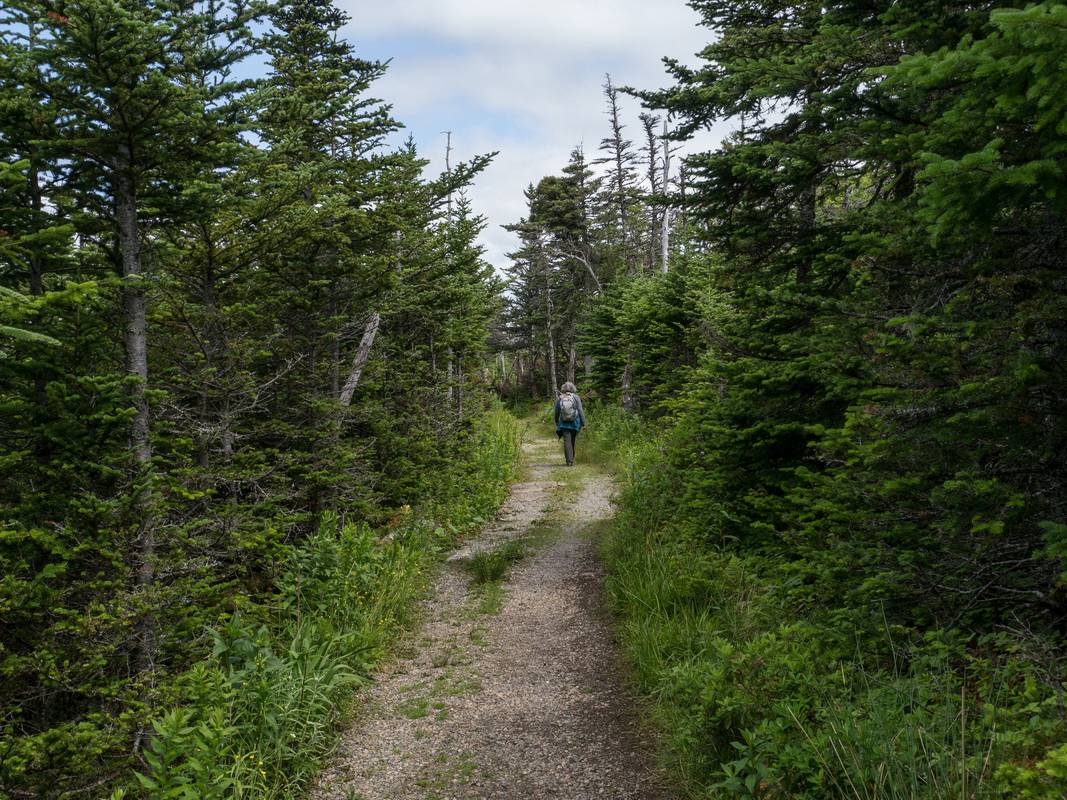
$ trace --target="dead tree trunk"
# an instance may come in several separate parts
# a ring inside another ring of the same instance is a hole
[[[608,76],[605,86],[605,90],[609,103],[609,115],[612,132],[612,147],[615,166],[614,183],[619,216],[620,230],[625,238],[628,224],[627,193],[625,179],[626,174],[625,153],[622,135],[623,126],[621,122],[616,89]]]
[[[650,114],[644,114],[640,116],[646,140],[643,150],[647,157],[645,166],[648,185],[649,202],[645,203],[647,210],[647,234],[648,238],[645,259],[646,268],[651,272],[654,268],[659,252],[657,237],[659,233],[658,216],[659,212],[653,198],[661,193],[658,137],[655,128],[658,118]]]
[[[660,239],[661,251],[661,272],[667,274],[669,267],[670,210],[668,205],[664,205],[662,212],[662,226]],[[663,171],[661,184],[663,188],[664,195],[668,194],[669,187],[671,155],[668,136],[668,125],[666,117],[663,122],[663,134],[662,138],[663,146],[662,163]]]
[[[548,396],[554,399],[558,387],[556,369],[556,355],[552,314],[552,297],[551,273],[548,259],[542,253],[541,257],[545,273],[546,332]]]
[[[381,320],[380,313],[376,310],[370,316],[365,324],[362,338],[354,356],[348,375],[340,394],[339,401],[342,407],[346,408],[350,406],[378,332]]]
[[[446,174],[449,180],[449,188],[447,196],[447,211],[445,232],[447,240],[451,239],[453,212],[453,193],[451,187],[451,171],[452,131],[445,131],[446,137],[446,149],[445,156]],[[453,349],[450,345],[447,349],[447,388],[446,395],[450,408],[456,396],[455,385],[455,358]],[[451,269],[452,263],[452,251],[450,240],[446,250],[448,263]]]
[[[610,74],[605,78],[604,91],[608,104],[608,113],[612,134],[601,143],[601,150],[606,152],[606,157],[596,163],[611,163],[611,172],[607,179],[612,188],[613,200],[618,212],[619,240],[627,259],[627,273],[631,275],[635,273],[634,254],[630,252],[631,238],[630,234],[631,222],[628,207],[631,199],[632,181],[632,165],[634,158],[632,143],[623,138],[624,126],[622,122],[618,101],[618,89],[613,85]]]
[[[498,353],[499,386],[506,391],[508,383],[508,371],[507,360],[504,353],[502,351]]]
[[[630,412],[635,411],[636,405],[632,390],[633,370],[633,355],[632,350],[628,350],[626,364],[622,376],[620,384],[620,399],[622,407],[627,411]]]

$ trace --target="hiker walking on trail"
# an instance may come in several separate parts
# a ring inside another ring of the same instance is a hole
[[[570,467],[574,462],[575,439],[585,423],[583,406],[575,385],[571,382],[565,382],[561,388],[560,393],[555,405],[555,418],[557,437],[563,439],[566,464]]]

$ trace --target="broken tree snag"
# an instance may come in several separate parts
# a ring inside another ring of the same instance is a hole
[[[351,405],[352,398],[357,387],[379,329],[381,319],[379,311],[374,311],[366,322],[362,338],[353,359],[352,365],[340,395],[339,400],[343,408]]]

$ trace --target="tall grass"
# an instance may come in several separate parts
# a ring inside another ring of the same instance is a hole
[[[515,419],[497,405],[484,417],[467,462],[437,478],[434,495],[420,510],[401,509],[391,530],[374,530],[327,515],[314,533],[294,549],[271,605],[234,616],[211,633],[213,656],[185,674],[175,688],[173,708],[155,720],[134,793],[153,799],[180,798],[267,800],[302,796],[307,784],[328,755],[355,695],[353,687],[363,682],[406,622],[414,601],[424,589],[434,559],[464,533],[481,525],[498,507],[516,470],[520,433]]]
[[[620,472],[636,468],[640,460],[639,452],[644,448],[648,448],[654,439],[655,429],[635,415],[627,413],[615,405],[598,405],[587,408],[586,448],[596,460]]]

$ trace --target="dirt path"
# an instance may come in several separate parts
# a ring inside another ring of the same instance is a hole
[[[610,480],[589,465],[564,468],[555,438],[540,425],[528,433],[524,448],[525,480],[516,484],[496,523],[449,560],[426,607],[426,622],[402,657],[381,673],[366,697],[365,710],[344,738],[332,767],[325,772],[312,796],[318,800],[426,800],[439,799],[538,800],[606,798],[663,799],[669,796],[656,780],[625,690],[609,624],[601,605],[603,573],[596,556],[595,535],[612,513]],[[466,564],[476,552],[492,550],[517,537],[530,542],[530,554],[513,568],[503,586],[472,587]]]

